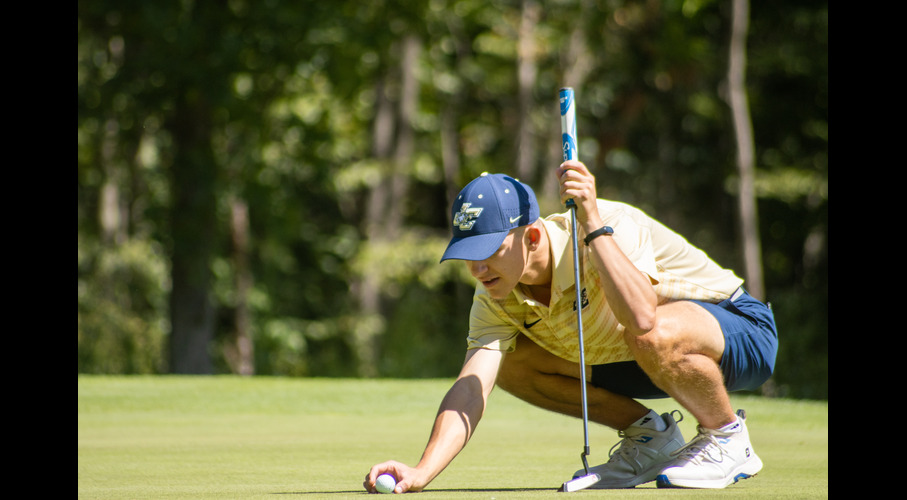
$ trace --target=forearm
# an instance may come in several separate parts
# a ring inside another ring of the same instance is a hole
[[[604,235],[592,239],[589,243],[590,254],[601,279],[600,285],[617,320],[632,333],[640,336],[655,327],[655,309],[658,303],[658,298],[648,276],[641,271],[630,261],[610,235]],[[590,210],[583,214],[582,220],[578,217],[577,223],[584,230],[582,234],[578,235],[580,248],[585,246],[582,237],[604,226],[597,210]]]
[[[468,379],[459,379],[447,394],[441,404],[426,448],[416,468],[421,471],[426,485],[445,469],[465,446],[471,437],[484,411],[485,402],[481,396],[477,397],[464,385],[468,384]]]
[[[601,276],[600,284],[607,300],[618,321],[632,333],[639,335],[646,333],[654,327],[657,297],[649,277],[638,269],[625,255],[611,236],[604,235],[595,238],[589,242],[590,253],[593,263]],[[604,225],[598,215],[594,214],[589,216],[583,224],[584,234],[588,234]],[[579,245],[584,246],[584,242],[580,240]]]
[[[494,386],[503,353],[499,351],[480,349],[468,350],[464,365],[457,380],[448,391],[440,405],[428,443],[416,469],[420,475],[419,490],[440,474],[466,445],[483,415],[488,398]]]
[[[621,250],[611,236],[599,236],[590,242],[592,260],[601,277],[600,284],[608,302],[619,322],[636,335],[644,334],[654,327],[657,298],[649,278],[632,263]],[[556,171],[561,187],[560,192],[562,202],[572,198],[576,203],[575,214],[578,233],[581,228],[584,233],[577,235],[579,248],[584,248],[583,236],[604,226],[598,211],[595,178],[581,162],[570,160],[561,164]]]

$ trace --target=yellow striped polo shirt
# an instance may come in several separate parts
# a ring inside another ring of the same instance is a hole
[[[551,298],[548,306],[533,300],[521,283],[504,299],[492,299],[481,284],[477,284],[470,315],[467,349],[482,348],[513,352],[517,334],[522,333],[553,354],[574,362],[579,362],[575,304],[575,291],[570,211],[549,216],[543,220],[549,240],[554,269],[552,275]],[[684,238],[636,208],[623,203],[598,199],[598,209],[603,222],[614,229],[613,239],[635,266],[650,277],[660,304],[675,299],[692,299],[715,302],[726,299],[744,282],[731,271],[721,267]],[[586,363],[590,365],[632,360],[632,356],[622,337],[624,327],[617,321],[599,285],[599,273],[590,260],[589,248],[580,242],[582,297],[582,314]]]

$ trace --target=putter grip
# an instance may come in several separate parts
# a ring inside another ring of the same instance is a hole
[[[562,137],[563,159],[565,161],[578,159],[575,111],[575,98],[573,89],[570,87],[564,87],[559,90],[560,112]],[[575,203],[573,199],[568,199],[566,205],[568,208],[575,207]]]

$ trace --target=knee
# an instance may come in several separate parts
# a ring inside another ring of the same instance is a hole
[[[698,356],[704,356],[717,363],[721,359],[725,346],[725,340],[719,322],[705,309],[688,301],[676,301],[659,307],[655,325],[651,330],[642,333],[625,330],[624,339],[639,364],[646,370],[672,370]]]
[[[677,368],[683,362],[683,352],[674,335],[673,336],[669,330],[657,326],[641,336],[630,332],[624,332],[624,339],[633,354],[635,359],[642,369],[651,376],[658,373],[668,373]]]
[[[625,329],[623,334],[624,340],[630,349],[637,357],[650,358],[661,358],[669,354],[675,350],[675,346],[671,336],[664,328],[656,327],[643,334],[638,334]]]

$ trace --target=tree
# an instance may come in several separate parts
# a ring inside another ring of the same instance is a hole
[[[532,184],[545,214],[561,209],[552,170],[560,161],[556,97],[559,86],[574,86],[579,102],[580,157],[598,177],[599,196],[637,205],[680,232],[723,265],[742,272],[752,293],[758,281],[739,248],[743,232],[737,202],[751,200],[761,247],[765,297],[773,302],[781,331],[795,327],[799,335],[782,337],[777,394],[822,394],[827,345],[827,67],[827,4],[768,0],[752,4],[746,35],[731,35],[734,3],[715,0],[656,2],[566,0],[543,10],[537,0],[397,0],[317,2],[151,2],[126,11],[117,1],[79,2],[79,372],[148,373],[171,371],[309,376],[443,376],[456,374],[463,339],[473,283],[461,264],[436,262],[449,236],[449,203],[462,186],[483,171],[509,173]],[[752,161],[746,159],[746,130],[735,128],[733,90],[743,88],[749,101]],[[729,67],[729,40],[745,39],[747,51]],[[752,180],[737,167],[751,163]]]
[[[754,145],[751,122],[745,86],[746,62],[746,42],[748,30],[749,6],[748,0],[733,0],[731,37],[729,52],[728,79],[728,101],[732,110],[737,149],[737,164],[739,175],[738,203],[745,275],[748,293],[761,300],[765,298],[762,270],[762,259],[757,209],[755,200],[754,153]]]

